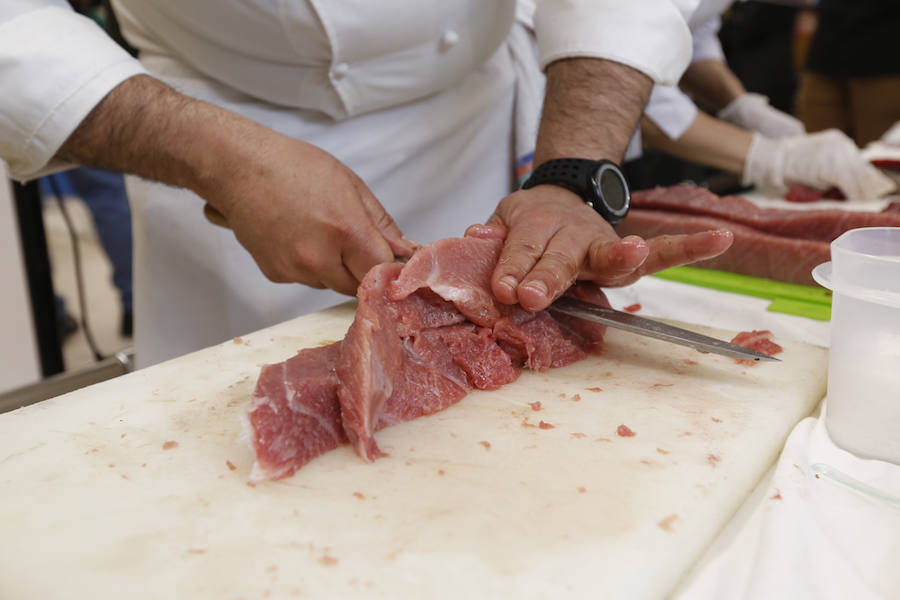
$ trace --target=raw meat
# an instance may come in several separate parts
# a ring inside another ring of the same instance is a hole
[[[291,475],[298,467],[324,452],[345,443],[347,439],[342,427],[337,395],[338,382],[332,366],[339,356],[340,346],[339,342],[328,346],[306,349],[284,362],[263,366],[246,416],[244,431],[256,453],[256,459],[250,479],[277,479]]]
[[[649,237],[667,234],[692,233],[716,229],[728,229],[734,233],[734,242],[728,251],[711,259],[695,263],[692,266],[735,272],[753,276],[809,285],[815,285],[810,272],[814,267],[830,260],[830,246],[826,242],[796,239],[769,234],[723,219],[655,210],[637,210],[631,210],[628,216],[617,228],[618,235],[634,234]]]
[[[773,333],[768,330],[756,330],[747,332],[739,332],[731,341],[731,343],[750,349],[770,355],[774,355],[783,351],[782,347],[771,340]],[[736,359],[736,362],[740,364],[755,365],[756,361]]]
[[[406,265],[384,264],[371,269],[359,287],[357,315],[343,342],[305,350],[285,362],[263,367],[244,427],[257,458],[252,478],[284,478],[313,458],[348,441],[365,460],[374,460],[381,454],[373,436],[377,429],[439,411],[460,400],[472,389],[495,389],[518,378],[522,366],[537,370],[569,364],[600,348],[605,330],[603,326],[545,312],[530,313],[517,306],[499,305],[490,293],[489,280],[503,242],[496,238],[445,239],[419,249]],[[601,290],[593,285],[578,285],[568,292],[576,298],[609,306]]]
[[[794,238],[830,242],[846,231],[861,227],[883,226],[900,227],[900,215],[882,212],[845,211],[833,209],[825,210],[799,210],[762,208],[745,199],[733,196],[719,197],[703,188],[692,186],[674,186],[667,188],[660,188],[634,192],[632,196],[632,208],[658,210],[684,214],[693,214],[723,219],[767,233]]]
[[[632,209],[627,217],[616,229],[620,235],[635,234],[646,238],[666,234],[692,233],[714,229],[726,229],[734,232],[734,242],[731,248],[720,256],[694,264],[696,266],[815,286],[810,272],[816,265],[830,260],[830,242],[847,230],[872,226],[900,226],[900,211],[891,206],[880,212],[869,212],[834,210],[798,210],[761,208],[744,199],[732,196],[719,197],[704,189],[694,186],[675,186],[633,192]]]
[[[825,199],[842,200],[846,199],[843,193],[836,187],[832,187],[824,190],[804,185],[792,185],[784,195],[786,201],[798,203],[806,203]]]

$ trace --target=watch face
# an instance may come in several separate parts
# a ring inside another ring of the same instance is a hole
[[[609,210],[616,214],[623,214],[628,208],[629,195],[627,186],[621,173],[610,163],[600,165],[594,178],[594,183],[599,197]]]

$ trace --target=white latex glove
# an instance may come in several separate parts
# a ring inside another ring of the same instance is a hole
[[[805,128],[801,121],[792,116],[770,106],[766,97],[755,93],[746,93],[732,101],[717,114],[718,118],[744,129],[760,133],[770,138],[778,138],[795,136],[805,133]]]
[[[743,179],[745,185],[753,184],[764,190],[781,194],[792,184],[801,184],[823,189],[836,185],[849,200],[874,200],[895,190],[896,184],[861,157],[860,151],[853,141],[841,131],[833,129],[811,134],[773,140],[755,133],[746,158]]]
[[[900,122],[897,122],[882,136],[880,141],[886,144],[896,146],[900,146]]]

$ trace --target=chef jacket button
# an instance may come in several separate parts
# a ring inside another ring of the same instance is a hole
[[[348,73],[350,69],[349,63],[342,62],[335,65],[332,70],[332,76],[336,79],[343,79]]]
[[[442,36],[440,41],[440,45],[441,49],[445,51],[450,49],[455,46],[459,43],[459,35],[453,30],[446,30]]]

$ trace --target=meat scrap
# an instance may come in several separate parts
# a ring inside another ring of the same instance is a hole
[[[523,367],[539,371],[573,363],[600,349],[605,327],[545,311],[536,313],[497,303],[490,290],[490,276],[499,256],[502,240],[495,237],[448,238],[420,248],[406,264],[389,263],[376,266],[364,278],[358,289],[359,302],[354,321],[343,341],[303,350],[284,362],[263,367],[245,419],[244,434],[256,454],[251,480],[286,478],[310,460],[349,441],[361,458],[370,462],[382,455],[374,438],[378,429],[440,411],[460,400],[472,389],[492,390],[515,380]],[[601,290],[593,285],[579,284],[568,292],[579,299],[609,306]],[[554,426],[542,422],[537,427],[546,429]]]
[[[774,355],[783,351],[782,347],[771,340],[773,333],[768,330],[756,330],[747,332],[739,332],[731,341],[731,343],[750,349],[770,355]],[[735,363],[751,366],[756,364],[756,361],[751,360],[735,359]]]
[[[665,531],[670,532],[674,531],[672,525],[678,518],[678,514],[671,514],[666,517],[658,522],[657,525],[659,528]]]
[[[640,303],[635,303],[624,307],[624,311],[631,312],[637,312],[641,310],[642,306]]]
[[[621,423],[617,428],[616,432],[618,436],[623,437],[631,437],[636,436],[636,432],[635,432],[625,425]]]

